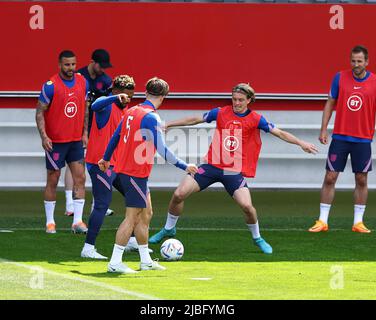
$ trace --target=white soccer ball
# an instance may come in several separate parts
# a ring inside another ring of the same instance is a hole
[[[161,246],[160,252],[163,259],[169,261],[176,261],[181,259],[184,253],[184,247],[182,243],[179,240],[171,238],[163,242]]]

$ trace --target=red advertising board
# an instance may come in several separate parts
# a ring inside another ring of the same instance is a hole
[[[234,83],[249,82],[258,93],[315,94],[327,94],[331,81],[337,70],[349,68],[349,54],[352,47],[357,44],[368,46],[370,53],[370,70],[376,57],[376,42],[372,33],[376,28],[376,6],[368,5],[264,4],[172,3],[72,2],[0,2],[0,10],[2,14],[0,18],[2,75],[0,79],[0,91],[39,91],[42,85],[57,69],[57,57],[59,52],[65,49],[74,50],[78,59],[78,67],[89,64],[92,49],[105,48],[110,52],[113,68],[107,70],[111,76],[126,73],[134,76],[137,86],[136,91],[142,92],[148,77],[159,76],[168,81],[173,93],[229,93]]]

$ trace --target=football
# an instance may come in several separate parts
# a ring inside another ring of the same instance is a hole
[[[160,253],[163,259],[169,261],[176,261],[181,259],[184,253],[184,247],[182,243],[179,240],[171,238],[163,242],[161,246]]]

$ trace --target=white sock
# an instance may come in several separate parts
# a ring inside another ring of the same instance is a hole
[[[73,199],[74,207],[74,215],[73,224],[75,224],[82,221],[83,211],[84,206],[85,202],[85,199],[75,199],[74,201]]]
[[[331,206],[330,204],[320,203],[320,215],[319,220],[323,221],[326,225],[328,222],[328,218]]]
[[[136,238],[133,236],[134,237],[130,237],[130,238],[127,245],[135,247],[139,246],[138,245]]]
[[[363,221],[363,216],[365,211],[366,205],[354,205],[354,225],[358,223]]]
[[[138,246],[139,252],[141,263],[152,263],[152,260],[150,256],[148,248],[148,244],[144,245],[140,245]]]
[[[248,228],[252,234],[252,238],[255,239],[260,238],[259,226],[258,222],[255,224],[247,224]]]
[[[55,224],[54,217],[54,211],[56,203],[56,201],[44,201],[45,210],[46,218],[46,225],[50,224],[51,223]]]
[[[65,190],[66,202],[66,212],[73,212],[74,210],[73,199],[72,194],[72,190]]]
[[[85,243],[84,246],[83,250],[85,251],[90,250],[96,249],[95,248],[95,246],[87,243]]]
[[[164,228],[167,230],[169,230],[173,229],[176,225],[177,222],[179,218],[179,216],[177,216],[173,215],[168,212],[165,226]]]
[[[122,258],[125,247],[120,245],[114,244],[113,252],[111,257],[110,264],[114,265],[118,264],[122,262]]]

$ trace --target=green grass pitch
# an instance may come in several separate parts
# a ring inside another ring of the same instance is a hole
[[[375,299],[376,268],[375,233],[361,234],[352,232],[353,213],[352,192],[337,191],[329,222],[330,231],[326,233],[312,234],[306,231],[314,222],[318,215],[319,191],[254,191],[251,196],[258,212],[262,235],[273,247],[273,255],[264,255],[252,243],[240,210],[224,191],[208,191],[196,194],[186,201],[184,213],[178,224],[177,238],[183,242],[186,251],[181,262],[161,262],[168,270],[140,272],[134,275],[115,275],[106,273],[107,262],[82,259],[80,253],[85,236],[70,234],[71,218],[64,216],[64,194],[59,192],[55,215],[58,234],[50,235],[45,233],[42,191],[0,191],[0,243],[0,299],[164,299],[175,300],[206,299],[246,300],[259,299]],[[116,211],[115,216],[107,217],[97,241],[98,252],[110,257],[116,229],[124,215],[124,204],[119,194],[115,192],[111,208]],[[152,191],[154,215],[151,225],[151,235],[164,225],[167,206],[172,191]],[[364,223],[371,229],[375,229],[376,192],[371,190]],[[124,259],[131,268],[139,269],[139,253],[124,254]],[[91,196],[88,191],[85,209],[85,220],[87,221]],[[160,258],[159,245],[151,245],[154,251],[153,258]]]

